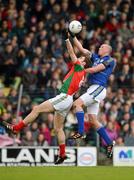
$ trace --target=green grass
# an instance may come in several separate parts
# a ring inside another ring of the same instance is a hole
[[[0,167],[0,180],[134,180],[134,167],[111,167],[102,166],[98,167]]]

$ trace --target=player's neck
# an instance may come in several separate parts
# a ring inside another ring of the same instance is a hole
[[[106,53],[107,54],[103,54],[102,56],[99,56],[102,58],[106,56],[110,56],[110,55]]]

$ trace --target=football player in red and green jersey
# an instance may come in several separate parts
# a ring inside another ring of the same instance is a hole
[[[84,58],[82,57],[80,58],[78,59],[80,60],[76,60],[76,63],[74,60],[73,65],[71,69],[67,75],[65,77],[63,81],[63,84],[60,90],[60,92],[65,93],[69,95],[72,95],[76,93],[81,86],[82,82],[83,83],[85,76],[86,72],[84,71]],[[83,65],[81,65],[82,63]]]
[[[77,92],[81,85],[84,80],[86,72],[85,73],[84,67],[86,63],[85,62],[85,57],[83,57],[77,58],[75,54],[72,46],[68,37],[66,40],[66,45],[72,62],[72,66],[70,70],[64,79],[63,84],[60,90],[60,94],[55,97],[44,102],[39,105],[35,106],[31,112],[26,117],[23,121],[21,121],[17,124],[13,125],[8,123],[4,121],[1,121],[1,123],[6,129],[11,131],[15,133],[17,133],[26,126],[30,123],[31,123],[38,117],[40,113],[44,113],[55,112],[54,125],[55,131],[57,135],[58,139],[59,147],[59,154],[55,162],[55,164],[59,164],[63,162],[67,157],[65,151],[65,135],[63,129],[64,124],[64,120],[67,114],[72,106],[73,102],[73,95]]]

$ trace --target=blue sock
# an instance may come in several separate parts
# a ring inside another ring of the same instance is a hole
[[[76,116],[78,123],[78,132],[81,134],[85,133],[84,132],[84,112],[82,111],[78,111],[80,112],[76,112]]]
[[[108,135],[104,127],[103,126],[98,129],[97,130],[98,134],[103,138],[107,145],[111,145],[112,143],[112,141]]]

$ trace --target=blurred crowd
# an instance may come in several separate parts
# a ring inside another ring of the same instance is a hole
[[[107,89],[107,97],[100,106],[99,121],[105,126],[108,133],[112,139],[116,139],[117,145],[134,145],[134,2],[131,0],[56,0],[4,0],[0,0],[0,114],[0,118],[11,123],[15,123],[23,118],[30,112],[33,107],[43,101],[56,96],[59,92],[58,90],[61,86],[63,77],[69,69],[70,62],[68,53],[66,49],[64,38],[64,32],[71,20],[78,19],[83,25],[83,29],[78,38],[85,48],[89,49],[93,52],[97,51],[99,46],[103,43],[107,43],[113,46],[113,51],[112,56],[117,60],[117,66],[114,72],[109,79],[109,85]],[[32,125],[27,127],[18,135],[16,141],[13,135],[7,132],[4,128],[0,126],[0,145],[15,145],[21,145],[25,146],[30,145],[53,146],[57,145],[57,141],[53,127],[54,114],[50,113],[46,114],[42,113]],[[86,112],[85,115],[85,133],[88,135],[81,145],[96,145],[96,133],[94,129],[90,124]],[[67,138],[77,129],[77,122],[72,109],[66,117],[65,126],[65,130]],[[18,119],[16,116],[19,92],[19,87],[23,83],[23,91],[20,109]],[[87,89],[90,84],[85,83],[79,92],[75,95],[74,100]],[[68,146],[74,145],[74,142],[66,141]],[[101,141],[101,145],[105,145],[105,142]],[[77,48],[74,52],[78,53]]]

